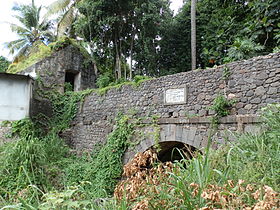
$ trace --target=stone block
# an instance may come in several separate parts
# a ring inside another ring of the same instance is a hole
[[[202,141],[203,139],[201,135],[196,135],[194,140],[193,145],[194,147],[199,149],[200,147],[201,149]]]
[[[183,126],[179,125],[176,126],[175,141],[177,141],[181,142],[182,141],[183,131]]]
[[[254,91],[253,90],[249,90],[246,94],[247,97],[250,97],[254,95]]]
[[[192,145],[194,144],[194,140],[196,135],[197,128],[193,127],[194,128],[186,128],[184,127],[182,131],[182,141],[187,144]]]
[[[257,88],[255,91],[255,95],[260,96],[264,95],[266,92],[265,88],[262,86],[258,87]]]
[[[261,102],[261,99],[259,98],[255,98],[251,100],[252,105],[253,104],[257,104]]]

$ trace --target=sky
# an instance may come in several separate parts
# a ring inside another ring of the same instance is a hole
[[[11,31],[8,23],[15,23],[16,20],[12,17],[14,14],[12,10],[13,5],[17,4],[15,3],[22,4],[31,4],[31,0],[0,0],[0,55],[4,56],[10,60],[12,59],[12,55],[10,55],[8,50],[5,46],[4,44],[5,42],[9,42],[17,39],[17,35]],[[183,0],[171,0],[172,4],[171,2],[170,8],[176,13],[183,3]],[[34,2],[38,4],[37,5],[47,6],[56,0],[48,0],[40,1],[38,0]]]

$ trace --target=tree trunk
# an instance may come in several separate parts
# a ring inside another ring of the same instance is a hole
[[[191,46],[192,62],[192,70],[195,70],[196,68],[196,0],[191,0]]]
[[[129,79],[132,80],[132,72],[133,68],[132,70],[133,55],[133,47],[135,35],[135,33],[133,29],[133,34],[131,39],[130,48],[130,70]]]
[[[116,79],[120,79],[121,77],[121,58],[118,40],[117,39],[115,35],[115,44],[114,42],[115,48],[115,69]]]

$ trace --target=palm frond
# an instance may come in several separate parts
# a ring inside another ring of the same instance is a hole
[[[70,8],[71,0],[58,0],[54,2],[49,6],[48,7],[48,11],[45,16],[48,17],[55,14],[59,14],[58,13],[66,11],[69,6]]]
[[[21,24],[19,25],[10,23],[11,30],[16,33],[17,33],[20,38],[6,44],[9,49],[10,49],[10,53],[15,54],[13,53],[18,52],[16,56],[18,59],[18,57],[29,53],[29,49],[34,45],[35,46],[38,41],[47,43],[51,40],[53,34],[49,31],[52,27],[52,23],[50,21],[44,20],[41,23],[40,14],[42,7],[36,7],[33,1],[33,5],[17,5],[12,9],[18,13],[14,16]]]
[[[27,45],[27,44],[23,46],[17,53],[14,57],[12,61],[13,62],[14,62],[18,60],[22,57],[25,57],[28,53],[27,52],[29,51],[30,45]]]
[[[23,47],[27,44],[27,40],[25,39],[20,39],[16,40],[9,42],[4,43],[5,46],[9,49],[10,53],[10,54],[14,54],[17,51]]]
[[[21,26],[11,23],[10,24],[11,31],[16,33],[20,35],[21,34],[31,33],[30,32],[30,30]]]
[[[62,17],[58,25],[57,29],[57,33],[58,37],[59,37],[63,36],[67,29],[73,22],[75,18],[75,7],[73,6],[72,5],[66,13],[65,11],[65,13]]]

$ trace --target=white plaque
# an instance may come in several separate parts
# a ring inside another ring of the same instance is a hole
[[[181,104],[186,103],[186,87],[180,87],[178,88],[173,88],[165,90],[165,104]]]

